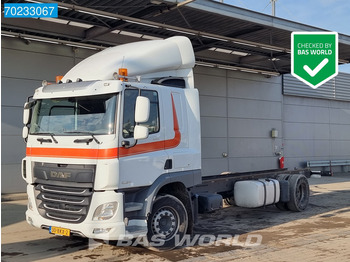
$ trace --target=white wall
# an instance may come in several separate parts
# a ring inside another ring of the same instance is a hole
[[[337,76],[316,89],[311,88],[302,82],[297,80],[290,75],[283,75],[284,110],[284,134],[285,146],[286,166],[290,168],[299,167],[305,167],[307,161],[314,160],[346,160],[350,159],[350,74],[340,73]],[[333,171],[340,171],[341,167],[334,167]]]
[[[315,160],[345,160],[350,159],[350,102],[329,100],[292,96],[284,96],[284,125],[286,166],[290,168],[306,166],[306,161]],[[339,167],[334,171],[340,171]]]
[[[64,74],[75,64],[93,53],[92,51],[79,49],[74,50],[70,47],[59,45],[49,44],[32,41],[28,44],[21,40],[2,36],[1,61],[2,70],[1,83],[2,139],[1,148],[2,152],[1,167],[2,193],[25,192],[25,183],[21,177],[21,161],[25,154],[25,144],[21,136],[23,127],[22,120],[23,105],[28,96],[33,95],[35,89],[41,85],[42,80],[55,81],[55,76]]]
[[[282,88],[281,77],[274,77],[268,78],[262,75],[202,67],[195,67],[195,87],[199,89],[201,106],[202,156],[203,175],[216,175],[222,172],[244,172],[278,168],[278,156],[274,153],[281,150],[282,142]],[[279,131],[280,137],[276,139],[271,139],[271,131],[274,127]],[[228,157],[223,157],[222,153],[227,153]]]

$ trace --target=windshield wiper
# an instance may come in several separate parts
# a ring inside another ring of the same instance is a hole
[[[36,133],[33,133],[33,135],[50,135],[53,141],[57,144],[58,142],[55,138],[53,133],[45,132],[40,132]],[[38,139],[37,140],[42,143],[45,142],[53,142],[50,139],[46,140],[42,138]]]
[[[103,143],[99,141],[92,132],[82,131],[67,131],[63,133],[74,134],[81,134],[90,135],[94,141],[98,144],[102,144]],[[92,141],[84,139],[83,139],[77,139],[73,141],[76,143],[84,143],[86,142],[87,144]]]

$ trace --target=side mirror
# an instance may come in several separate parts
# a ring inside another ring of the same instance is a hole
[[[145,126],[140,125],[136,125],[134,129],[134,139],[136,140],[140,140],[148,138],[149,134],[149,131],[147,127]]]
[[[26,126],[24,126],[22,130],[22,135],[23,139],[26,139],[28,136],[29,132],[29,128]]]
[[[30,117],[30,109],[24,109],[23,114],[23,124],[26,125],[29,123]]]
[[[35,103],[35,101],[30,101],[32,102],[27,102],[24,104],[23,119],[23,124],[26,125],[30,123],[31,110]]]
[[[150,101],[147,97],[139,96],[138,96],[136,100],[135,113],[135,122],[138,123],[144,123],[148,121],[150,113]]]

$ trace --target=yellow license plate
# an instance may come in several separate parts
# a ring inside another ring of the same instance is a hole
[[[70,236],[70,230],[68,229],[56,227],[51,226],[49,230],[50,233],[57,235],[66,236]]]

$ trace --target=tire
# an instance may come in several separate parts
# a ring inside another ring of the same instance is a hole
[[[289,177],[290,189],[290,200],[287,204],[289,210],[294,211],[300,212],[304,210],[305,210],[308,205],[309,201],[309,193],[310,195],[309,185],[307,179],[304,175],[292,175]]]
[[[278,175],[276,179],[280,181],[283,180],[288,180],[288,179],[290,175],[291,174],[281,174],[279,175]]]
[[[185,236],[188,226],[188,215],[185,207],[181,201],[177,198],[171,195],[163,195],[157,197],[153,205],[152,212],[148,219],[148,230],[147,239],[148,245],[145,247],[154,251],[165,251],[173,249],[179,245]]]
[[[283,211],[287,211],[289,210],[288,206],[286,202],[278,202],[274,205],[280,210]],[[279,181],[286,180],[290,177],[290,174],[281,174],[279,175],[278,175],[276,179]]]

